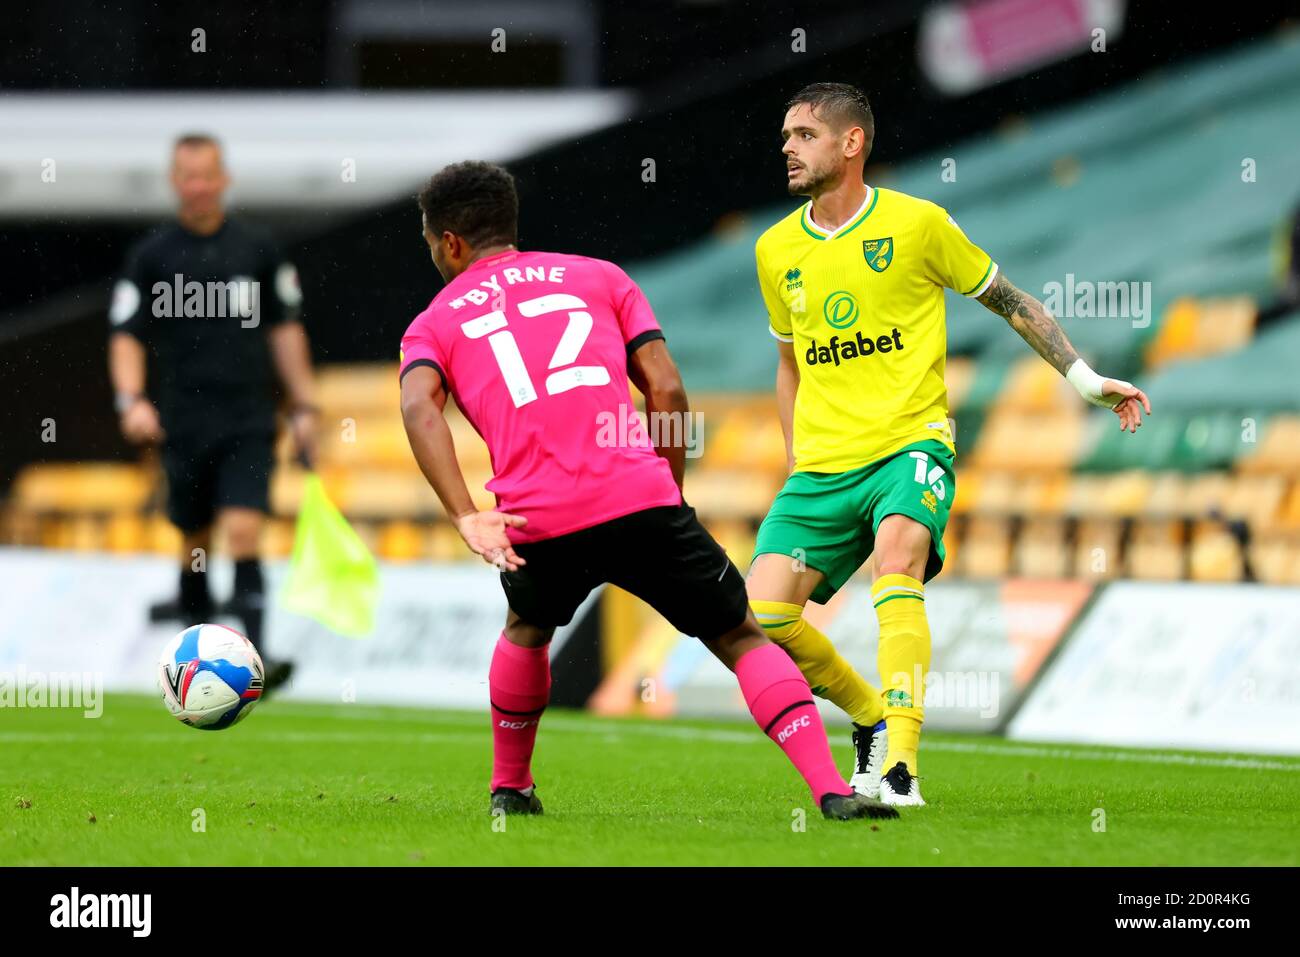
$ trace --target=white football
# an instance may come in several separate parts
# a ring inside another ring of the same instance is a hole
[[[159,685],[164,703],[173,716],[184,723],[203,730],[220,730],[231,726],[244,718],[261,697],[264,679],[263,663],[256,649],[246,637],[233,629],[217,624],[198,624],[185,629],[167,642],[159,661]]]

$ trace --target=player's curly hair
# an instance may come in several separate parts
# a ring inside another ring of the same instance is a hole
[[[482,161],[466,161],[450,165],[433,175],[418,195],[418,203],[429,229],[435,237],[449,230],[475,247],[517,243],[518,198],[514,178],[502,166]]]
[[[874,137],[874,118],[866,94],[858,88],[849,84],[830,82],[820,82],[807,85],[792,97],[786,105],[787,110],[801,104],[808,104],[817,118],[840,130],[850,125],[860,126],[864,130],[868,152]]]

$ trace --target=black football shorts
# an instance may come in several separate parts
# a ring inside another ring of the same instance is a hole
[[[244,507],[267,512],[269,507],[269,484],[273,458],[274,433],[253,432],[174,439],[170,436],[164,442],[161,456],[167,483],[167,509],[170,520],[183,532],[193,532],[211,525],[217,509],[225,507]]]
[[[515,552],[528,563],[513,572],[502,572],[500,577],[510,607],[523,621],[546,630],[567,624],[590,591],[601,583],[611,583],[641,598],[682,633],[705,640],[717,638],[741,625],[749,609],[744,579],[718,543],[700,523],[693,508],[685,504],[644,509],[573,533],[515,546]]]

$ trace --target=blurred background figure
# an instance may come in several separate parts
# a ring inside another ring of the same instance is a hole
[[[134,445],[160,445],[166,484],[167,516],[182,534],[178,596],[151,607],[151,620],[174,620],[183,625],[212,620],[216,612],[206,574],[214,527],[220,528],[234,569],[233,595],[220,611],[235,615],[264,658],[268,691],[288,680],[292,665],[267,656],[264,629],[265,598],[259,546],[268,499],[276,426],[273,374],[279,378],[288,401],[289,428],[301,460],[312,462],[318,421],[309,344],[299,317],[301,298],[296,270],[265,230],[229,216],[222,200],[230,181],[217,140],[208,134],[181,135],[172,150],[171,183],[178,200],[177,220],[155,230],[131,248],[114,289],[110,310],[109,364],[122,433]]]

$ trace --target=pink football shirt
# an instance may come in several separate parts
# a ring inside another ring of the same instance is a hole
[[[628,389],[627,357],[645,342],[663,337],[644,294],[617,265],[603,260],[555,253],[509,251],[478,261],[449,283],[413,321],[403,336],[400,375],[420,365],[435,367],[461,410],[489,447],[494,476],[486,488],[496,496],[498,510],[526,517],[527,527],[508,531],[516,544],[559,536],[650,507],[680,504],[682,500],[667,461],[657,454],[636,412]]]

